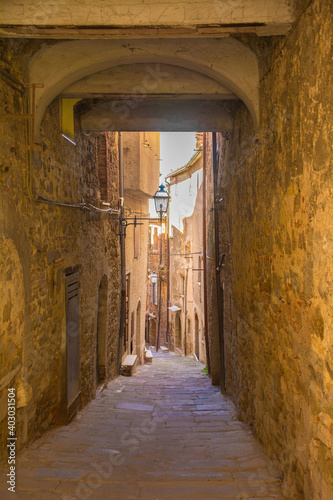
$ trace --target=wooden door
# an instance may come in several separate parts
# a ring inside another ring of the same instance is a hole
[[[69,419],[79,406],[80,402],[80,308],[79,285],[79,272],[78,271],[66,275],[66,347],[67,387],[67,415]]]

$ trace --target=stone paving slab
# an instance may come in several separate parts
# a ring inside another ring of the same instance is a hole
[[[152,411],[154,410],[154,406],[141,404],[131,403],[119,403],[118,405],[117,403],[116,409],[126,409],[131,410],[148,411]]]
[[[154,353],[154,364],[139,366],[136,374],[131,377],[120,377],[109,383],[106,389],[67,426],[59,427],[47,433],[19,454],[17,468],[17,486],[15,495],[7,491],[5,475],[1,475],[0,490],[0,500],[14,499],[19,500],[102,500],[106,499],[131,500],[175,500],[188,499],[221,500],[240,499],[283,500],[278,472],[272,465],[246,425],[238,421],[233,403],[219,393],[219,389],[211,386],[210,380],[202,371],[203,365],[191,359],[167,353],[160,355]]]

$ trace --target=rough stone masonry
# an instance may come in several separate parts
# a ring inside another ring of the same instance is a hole
[[[239,415],[253,426],[254,431],[270,455],[280,463],[283,470],[285,489],[290,498],[325,500],[333,499],[333,364],[332,307],[333,259],[332,222],[333,218],[331,145],[332,141],[332,3],[313,1],[284,40],[248,41],[260,57],[260,126],[257,135],[253,129],[252,121],[244,105],[240,105],[236,114],[233,134],[219,137],[220,166],[219,198],[223,198],[220,208],[220,252],[226,256],[223,270],[227,390],[237,404]]]
[[[29,130],[25,120],[1,119],[0,193],[0,252],[0,320],[2,326],[0,336],[0,379],[3,383],[0,394],[1,455],[5,449],[7,422],[6,404],[7,396],[7,382],[17,387],[17,450],[36,437],[51,424],[66,421],[66,342],[68,331],[65,298],[65,277],[68,270],[74,268],[79,271],[81,347],[80,368],[81,403],[85,404],[94,397],[96,380],[96,333],[99,310],[98,295],[103,276],[107,278],[106,353],[105,377],[109,379],[115,377],[118,340],[119,304],[119,260],[116,216],[69,205],[87,203],[102,209],[95,136],[76,132],[74,144],[63,137],[60,125],[60,102],[57,98],[49,107],[43,121],[41,145],[42,151],[27,152]],[[26,78],[25,53],[33,53],[33,42],[12,42],[4,41],[1,46],[1,67],[6,70],[10,67],[11,78],[1,78],[1,110],[15,114],[27,113],[27,90],[21,84]],[[118,163],[117,133],[108,133],[110,155],[109,176],[110,207],[116,209],[118,196]]]

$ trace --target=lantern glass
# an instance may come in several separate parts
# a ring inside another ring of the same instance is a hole
[[[153,274],[152,272],[150,276],[151,282],[152,284],[156,284],[157,282],[157,275],[154,271]]]
[[[166,213],[168,209],[169,200],[169,196],[167,192],[165,191],[165,187],[162,183],[159,187],[159,189],[155,194],[153,198],[154,200],[156,213],[157,212],[161,218]]]

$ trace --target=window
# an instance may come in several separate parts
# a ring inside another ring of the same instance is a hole
[[[184,296],[185,292],[185,277],[182,275],[180,275],[180,295],[183,296]]]

